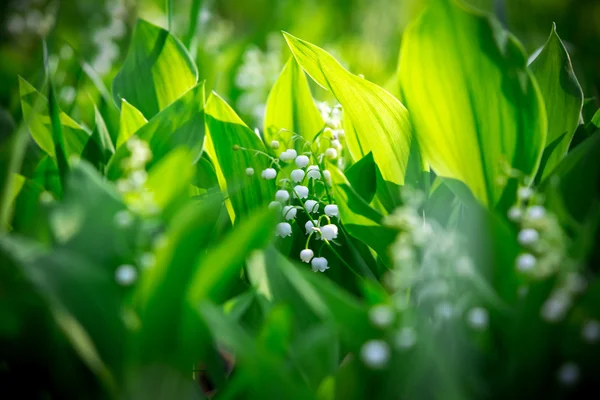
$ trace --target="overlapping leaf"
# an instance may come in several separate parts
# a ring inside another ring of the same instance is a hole
[[[348,147],[353,158],[358,159],[372,152],[385,180],[398,184],[403,184],[409,155],[411,139],[411,128],[407,110],[398,99],[382,88],[344,69],[331,55],[320,48],[284,32],[284,34],[289,46],[299,64],[314,81],[332,93],[343,107],[345,128]]]
[[[121,105],[120,128],[116,143],[116,147],[119,148],[123,144],[138,130],[147,123],[147,120],[140,111],[124,99],[123,98]]]
[[[196,85],[198,77],[197,69],[183,45],[167,31],[143,20],[138,20],[134,32],[127,57],[121,69],[113,81],[113,96],[117,106],[124,99],[141,111],[145,118],[150,119],[189,90]]]
[[[497,183],[506,176],[506,169],[510,166],[528,175],[535,175],[546,139],[546,116],[540,91],[531,73],[526,67],[526,60],[523,50],[514,37],[502,29],[497,22],[486,15],[472,10],[461,2],[453,0],[437,0],[405,31],[400,56],[400,80],[403,98],[411,113],[411,117],[420,146],[426,160],[438,175],[457,179],[466,183],[478,200],[485,204],[497,204],[505,187]]]

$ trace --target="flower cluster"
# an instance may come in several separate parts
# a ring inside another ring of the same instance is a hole
[[[297,222],[307,237],[305,248],[300,253],[300,259],[304,262],[311,264],[313,271],[323,272],[329,268],[328,261],[325,257],[319,257],[320,249],[315,257],[315,252],[310,245],[313,239],[313,245],[331,246],[331,242],[337,239],[339,230],[337,223],[340,217],[338,207],[333,202],[330,191],[331,181],[331,173],[325,167],[324,159],[326,154],[315,155],[311,148],[311,143],[305,141],[302,147],[305,151],[300,153],[292,147],[282,150],[278,158],[265,153],[259,153],[270,158],[271,162],[269,167],[260,172],[260,178],[267,180],[277,180],[277,189],[274,200],[268,206],[280,210],[282,220],[276,227],[276,235],[282,238],[292,236],[292,223]],[[279,141],[273,140],[269,145],[271,149],[276,150],[282,146]],[[245,172],[247,176],[252,177],[256,174],[253,168],[247,168]],[[292,135],[291,142],[304,139],[297,135]],[[233,149],[244,151],[248,149],[237,146]],[[300,217],[307,220],[303,225],[300,221]]]
[[[122,160],[122,167],[124,172],[123,177],[117,181],[117,188],[130,208],[137,213],[151,215],[156,214],[159,210],[153,198],[153,194],[144,187],[148,176],[146,170],[146,165],[152,158],[152,153],[147,142],[134,137],[127,141],[126,146],[130,153],[130,156]]]
[[[109,19],[108,24],[99,28],[94,32],[93,39],[95,45],[97,49],[97,53],[91,63],[92,67],[99,73],[103,75],[110,71],[115,61],[119,58],[120,50],[118,43],[127,33],[126,20],[128,16],[128,10],[125,4],[124,0],[110,0],[106,2],[105,9]]]
[[[9,8],[15,8],[6,21],[6,30],[12,35],[16,37],[31,36],[35,35],[45,37],[51,30],[55,24],[56,20],[56,4],[49,4],[45,7],[40,8],[38,2],[23,0],[14,0]]]

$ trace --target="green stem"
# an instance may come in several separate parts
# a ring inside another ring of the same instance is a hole
[[[167,21],[167,23],[169,32],[172,32],[173,6],[173,1],[171,0],[166,0]]]

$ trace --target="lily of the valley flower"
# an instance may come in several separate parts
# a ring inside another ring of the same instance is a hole
[[[289,149],[280,154],[280,159],[283,161],[289,161],[293,160],[297,157],[297,153],[296,150],[292,149]]]
[[[286,190],[278,190],[276,193],[275,198],[276,196],[276,200],[283,203],[288,201],[290,196],[288,191]]]
[[[533,244],[539,240],[539,233],[534,229],[530,228],[526,228],[526,229],[521,230],[518,235],[518,241],[521,245],[525,246]]]
[[[320,179],[321,177],[320,170],[319,172],[319,167],[316,165],[312,165],[308,167],[307,171],[307,175],[309,179]]]
[[[331,240],[336,239],[338,235],[338,228],[336,225],[332,224],[328,224],[320,228],[322,238],[330,241]]]
[[[268,207],[271,209],[281,209],[282,207],[281,203],[278,201],[274,201],[270,202]]]
[[[300,169],[295,169],[297,170],[293,170],[291,174],[292,181],[297,182],[295,183],[300,182],[304,179],[305,173],[304,171]]]
[[[312,270],[315,272],[320,271],[318,272],[323,272],[328,269],[329,269],[328,265],[328,261],[326,258],[322,257],[314,257],[311,262]]]
[[[334,148],[328,148],[325,152],[325,156],[330,159],[332,159],[332,160],[337,158],[338,154],[337,155],[337,150]]]
[[[326,205],[324,209],[325,214],[330,217],[339,217],[339,213],[338,206],[334,204],[328,204],[330,205]]]
[[[282,214],[285,220],[291,220],[295,218],[297,213],[297,209],[293,206],[285,206],[284,208],[283,206]]]
[[[299,155],[301,156],[297,156],[295,160],[296,165],[300,168],[302,168],[306,167],[309,163],[309,158],[305,155]]]
[[[123,286],[129,286],[135,282],[137,278],[137,271],[133,265],[125,264],[118,267],[115,273],[115,278],[118,283]]]
[[[298,185],[294,187],[294,191],[297,196],[303,199],[307,198],[308,196],[309,190],[306,186]]]
[[[308,263],[309,263],[314,256],[314,252],[310,249],[305,249],[300,252],[300,258],[303,262]]]
[[[267,180],[271,180],[276,178],[275,177],[277,176],[277,171],[273,168],[268,168],[264,170],[263,170],[261,175],[263,179]]]
[[[535,257],[532,254],[526,253],[519,255],[516,260],[516,265],[518,270],[522,272],[527,272],[531,270],[535,267],[537,261]]]
[[[253,176],[255,171],[254,170],[253,168],[249,167],[250,168],[246,168],[245,172],[247,176]]]
[[[315,228],[315,226],[311,220],[308,220],[305,224],[306,235],[308,235],[314,232]]]
[[[314,213],[318,212],[319,206],[318,207],[318,202],[314,200],[308,200],[305,202],[305,206],[309,213]]]
[[[280,146],[279,142],[276,140],[272,140],[274,141],[271,141],[270,145],[272,149],[278,149]]]
[[[283,238],[288,237],[286,236],[291,236],[292,232],[292,228],[290,224],[286,222],[282,222],[276,225],[276,235],[277,235]]]

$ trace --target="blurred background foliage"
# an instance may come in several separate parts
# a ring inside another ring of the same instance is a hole
[[[422,8],[426,0],[247,0],[174,0],[172,31],[186,43],[190,43],[202,79],[207,79],[207,90],[214,89],[230,103],[250,126],[260,126],[268,92],[290,54],[279,31],[286,31],[327,49],[349,69],[384,87],[393,88],[402,33],[408,23]],[[14,0],[1,3],[0,58],[0,104],[3,110],[3,125],[19,119],[18,73],[38,87],[43,83],[42,46],[39,36],[51,32],[48,38],[52,67],[59,74],[56,78],[62,110],[92,127],[94,115],[92,101],[100,103],[101,107],[113,107],[99,99],[89,98],[104,84],[106,96],[110,90],[110,83],[124,59],[131,32],[137,16],[164,27],[168,26],[164,0],[137,1],[133,0]],[[533,54],[546,41],[553,22],[557,23],[558,31],[572,57],[575,71],[587,98],[596,98],[600,89],[600,52],[596,46],[600,41],[600,1],[594,0],[468,0],[475,6],[495,13],[501,22],[520,39],[529,54]],[[327,95],[317,91],[317,97]],[[101,108],[103,114],[111,113]]]

